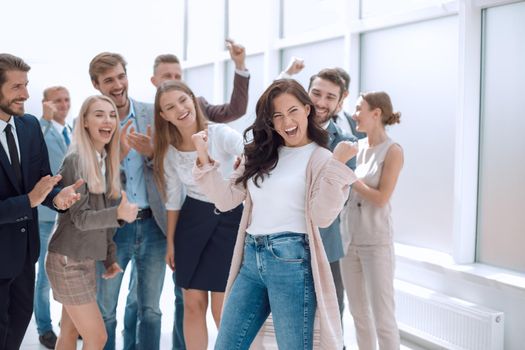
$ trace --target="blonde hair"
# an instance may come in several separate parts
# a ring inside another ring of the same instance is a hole
[[[162,197],[166,200],[166,191],[165,189],[166,183],[164,175],[164,159],[168,149],[169,145],[176,147],[182,143],[182,135],[176,126],[162,118],[160,114],[161,110],[160,103],[160,98],[164,93],[175,90],[180,91],[188,95],[192,101],[195,107],[196,114],[197,132],[205,129],[207,125],[207,120],[202,111],[196,97],[189,87],[184,83],[180,81],[166,81],[159,86],[155,97],[154,110],[154,125],[155,129],[154,134],[154,177]]]
[[[109,197],[115,199],[120,197],[121,186],[120,177],[119,140],[119,124],[118,111],[113,101],[108,97],[101,95],[95,95],[87,98],[83,103],[76,121],[73,133],[73,140],[68,153],[74,153],[78,154],[78,173],[86,182],[90,193],[96,194],[107,193]],[[96,101],[104,101],[109,103],[117,114],[116,121],[116,129],[109,143],[105,145],[106,157],[106,169],[107,175],[105,179],[102,175],[101,170],[97,160],[95,148],[92,140],[85,126],[86,117],[91,107]],[[108,183],[105,182],[107,177]]]

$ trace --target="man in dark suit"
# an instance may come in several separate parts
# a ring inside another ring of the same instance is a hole
[[[315,121],[329,133],[329,140],[328,147],[332,152],[340,141],[350,141],[357,142],[356,138],[342,131],[335,123],[333,119],[344,97],[345,85],[344,81],[341,77],[336,69],[324,69],[319,72],[310,78],[308,93],[316,109]],[[338,216],[331,225],[325,228],[319,229],[327,257],[329,261],[335,285],[341,318],[343,313],[344,305],[344,288],[340,268],[339,260],[344,257],[345,253],[340,228],[340,219]],[[355,171],[356,163],[355,156],[346,165]]]
[[[46,145],[37,118],[24,114],[24,103],[29,97],[27,89],[27,73],[30,68],[21,58],[8,54],[0,54],[0,223],[0,350],[10,350],[19,349],[32,314],[35,277],[34,265],[39,255],[39,238],[37,205],[41,204],[60,210],[68,209],[79,197],[75,190],[81,185],[82,180],[61,190],[55,187],[62,177],[51,175]]]

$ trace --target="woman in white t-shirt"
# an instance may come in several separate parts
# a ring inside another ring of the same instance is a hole
[[[154,164],[156,180],[159,186],[159,191],[164,195],[167,212],[167,247],[166,262],[175,273],[175,281],[177,286],[183,289],[184,311],[184,336],[187,349],[206,349],[208,341],[206,319],[209,294],[211,294],[211,310],[218,328],[224,293],[235,242],[235,238],[242,212],[242,204],[223,212],[218,211],[215,206],[195,184],[191,172],[197,157],[196,149],[191,139],[192,135],[198,132],[204,132],[209,139],[211,154],[221,162],[221,176],[228,177],[232,171],[235,159],[243,152],[243,140],[240,134],[225,124],[213,124],[206,120],[193,93],[184,83],[176,81],[168,81],[159,86],[155,100],[155,130],[154,141],[155,153]]]
[[[328,135],[314,120],[315,108],[303,87],[297,81],[284,79],[273,82],[257,102],[255,121],[244,134],[252,133],[253,138],[245,147],[245,158],[228,181],[219,172],[219,163],[210,151],[211,141],[203,132],[193,135],[199,161],[194,170],[195,181],[220,210],[230,209],[245,201],[244,209],[227,286],[225,303],[215,350],[248,349],[271,312],[278,348],[283,349],[312,349],[314,345],[314,318],[318,312],[320,324],[320,348],[325,349],[343,349],[341,326],[335,289],[331,272],[318,229],[329,225],[339,213],[348,195],[349,187],[355,178],[354,174],[345,164],[357,151],[356,146],[346,141],[338,144],[333,154],[326,148]]]

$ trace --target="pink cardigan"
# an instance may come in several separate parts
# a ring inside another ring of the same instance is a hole
[[[311,264],[316,295],[317,305],[316,315],[319,319],[319,347],[315,348],[330,350],[343,348],[343,339],[339,312],[335,288],[330,268],[318,229],[318,227],[326,227],[330,225],[340,212],[349,194],[350,185],[356,180],[355,174],[344,164],[332,158],[331,152],[325,148],[319,147],[314,150],[306,169],[306,203],[305,208],[307,225],[311,254]],[[242,184],[235,184],[235,180],[244,172],[244,164],[241,164],[228,181],[223,179],[219,171],[217,162],[213,162],[201,167],[195,166],[193,172],[196,183],[221,212],[230,210],[245,201],[243,214],[241,219],[225,294],[225,301],[229,293],[242,264],[244,242],[247,228],[251,219],[252,202],[249,193]],[[267,327],[263,327],[262,332],[268,331]]]

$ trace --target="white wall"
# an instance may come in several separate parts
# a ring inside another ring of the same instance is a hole
[[[73,119],[85,98],[98,92],[92,87],[88,72],[89,63],[96,54],[105,51],[117,52],[123,55],[128,62],[129,95],[140,100],[153,101],[154,89],[148,79],[152,74],[153,59],[159,54],[171,52],[178,55],[182,53],[182,18],[183,0],[149,0],[146,7],[144,1],[104,0],[77,1],[59,0],[19,0],[21,1],[2,1],[2,34],[0,38],[0,51],[10,53],[23,58],[32,68],[29,74],[29,88],[30,98],[26,104],[26,111],[39,117],[41,113],[42,92],[44,88],[53,85],[64,85],[71,91],[72,107],[69,118]]]

